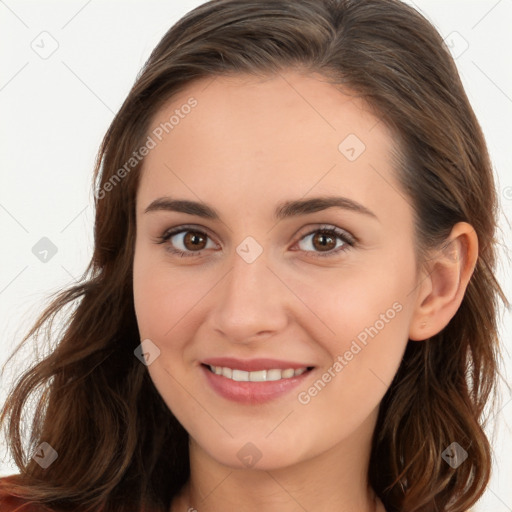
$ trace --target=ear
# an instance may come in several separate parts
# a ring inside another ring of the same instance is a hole
[[[475,268],[478,257],[478,238],[473,227],[469,223],[461,222],[454,226],[446,242],[434,252],[433,258],[429,260],[422,275],[417,294],[414,313],[411,319],[409,334],[409,339],[419,341],[427,339],[437,334],[447,325],[459,308],[464,296],[467,286]]]

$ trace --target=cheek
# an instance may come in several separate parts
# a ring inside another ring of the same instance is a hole
[[[163,342],[174,334],[177,327],[182,328],[182,322],[187,320],[194,307],[208,291],[209,283],[207,279],[196,280],[186,270],[173,268],[165,258],[165,251],[152,251],[141,248],[136,250],[134,261],[133,278],[134,300],[135,310],[140,333],[142,337],[158,340]]]
[[[160,258],[157,262],[154,254],[142,248],[135,253],[133,273],[134,305],[141,340],[149,339],[159,347],[160,354],[147,368],[153,384],[170,410],[187,426],[193,418],[202,411],[195,409],[196,404],[188,398],[180,384],[186,382],[186,375],[182,361],[186,347],[185,337],[183,331],[194,319],[193,308],[204,292],[191,285],[185,274],[174,270]]]
[[[387,262],[381,258],[377,261],[368,260],[365,265],[349,266],[342,268],[337,272],[317,273],[313,276],[297,275],[288,281],[313,314],[307,315],[309,328],[315,326],[314,337],[324,344],[332,356],[350,348],[351,341],[357,339],[362,343],[378,335],[382,339],[387,338],[394,339],[394,334],[407,332],[409,315],[406,311],[412,299],[409,293],[413,290],[415,266],[413,258],[402,258],[399,262],[389,258]]]
[[[317,337],[316,341],[323,346],[328,355],[325,365],[319,371],[316,379],[303,388],[297,390],[296,398],[298,418],[304,423],[304,428],[312,432],[324,432],[327,444],[359,428],[371,412],[376,410],[390,385],[399,367],[408,340],[409,306],[405,301],[406,293],[395,283],[394,287],[369,285],[353,276],[359,286],[346,290],[341,298],[334,293],[324,300],[324,305],[319,315],[326,319],[334,333],[327,336]],[[333,430],[325,431],[325,425],[334,425]]]
[[[404,326],[408,324],[407,316],[404,312],[405,295],[398,283],[369,280],[367,275],[365,279],[358,280],[354,275],[354,283],[346,282],[347,289],[340,299],[333,299],[328,316],[334,320],[332,327],[336,333],[334,337],[340,340],[337,350],[349,350],[354,340],[364,347],[369,345],[370,341],[378,338],[383,344],[385,339],[387,344],[392,343],[398,333],[404,331]]]
[[[409,325],[413,310],[412,292],[415,280],[415,261],[411,251],[404,251],[400,260],[395,253],[388,258],[382,257],[361,267],[344,269],[334,281],[331,275],[317,276],[314,285],[303,287],[304,299],[322,322],[315,320],[309,326],[317,325],[314,330],[308,329],[311,334],[328,355],[323,384],[319,383],[316,390],[303,390],[307,395],[303,401],[307,401],[321,391],[326,383],[333,393],[325,393],[323,406],[328,407],[329,399],[352,405],[357,408],[364,404],[369,407],[378,403],[398,370],[408,339]]]

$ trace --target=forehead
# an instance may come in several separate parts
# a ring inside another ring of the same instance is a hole
[[[385,125],[356,94],[343,92],[319,75],[294,72],[283,72],[273,76],[259,77],[244,75],[208,77],[191,83],[156,113],[148,133],[156,145],[145,158],[138,194],[149,198],[164,194],[164,187],[200,197],[234,187],[248,198],[290,195],[302,196],[313,188],[320,193],[326,193],[343,185],[343,191],[359,195],[360,202],[390,181],[395,181],[391,157],[395,139]]]

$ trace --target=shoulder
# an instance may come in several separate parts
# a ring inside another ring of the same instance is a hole
[[[24,500],[10,494],[10,484],[15,480],[18,475],[12,475],[0,478],[0,508],[1,512],[54,512],[47,507]]]

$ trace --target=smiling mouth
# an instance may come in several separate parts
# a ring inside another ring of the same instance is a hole
[[[312,370],[314,367],[304,367],[295,369],[291,368],[287,369],[273,369],[273,368],[255,371],[246,371],[227,367],[208,365],[203,365],[212,373],[237,382],[267,382],[284,380],[299,376],[308,371]]]

